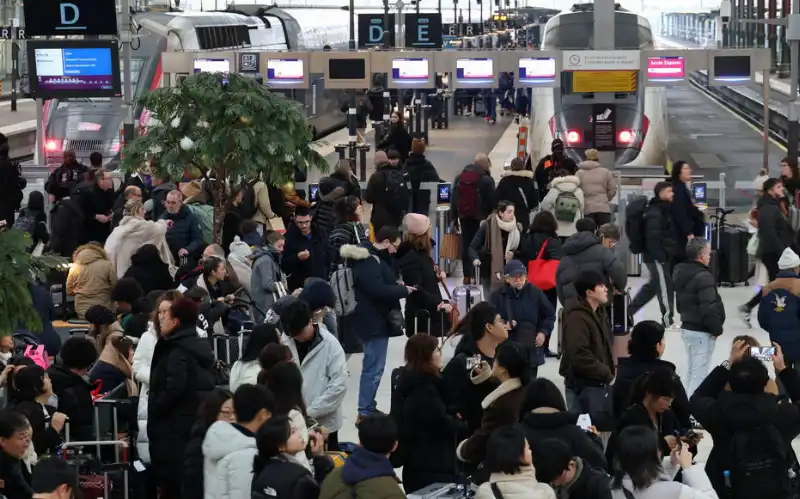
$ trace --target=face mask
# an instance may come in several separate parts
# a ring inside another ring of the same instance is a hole
[[[0,361],[1,361],[6,364],[7,364],[10,359],[12,356],[12,352],[4,353],[0,352]]]

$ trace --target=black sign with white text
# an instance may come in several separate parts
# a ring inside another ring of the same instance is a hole
[[[258,53],[238,53],[238,68],[240,73],[256,74],[260,72],[260,57]]]
[[[482,34],[481,23],[449,23],[447,24],[443,24],[443,32],[444,36],[457,37],[461,36],[470,37]]]
[[[592,146],[599,151],[614,151],[616,147],[615,105],[595,104],[593,107],[593,117],[592,115],[594,142]]]
[[[0,40],[11,40],[16,33],[16,39],[22,40],[26,39],[26,28],[20,27],[2,26],[0,29]]]
[[[38,0],[34,1],[23,2],[25,25],[25,33],[28,37],[51,36],[84,35],[96,36],[101,35],[116,35],[118,31],[116,6],[114,0]]]
[[[385,28],[384,19],[384,14],[358,14],[358,48],[362,49],[370,47],[378,47],[384,45],[384,32]],[[395,14],[389,14],[389,47],[395,47]]]
[[[441,14],[435,13],[424,13],[422,14],[406,14],[404,19],[405,25],[405,47],[415,49],[437,49],[442,48],[442,29]]]

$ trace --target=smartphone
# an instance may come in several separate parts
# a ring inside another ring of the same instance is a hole
[[[472,370],[476,367],[480,365],[482,359],[480,354],[479,354],[474,355],[474,356],[467,358],[466,366],[468,371]]]
[[[308,201],[313,203],[317,201],[317,199],[319,191],[319,184],[317,183],[311,183],[313,184],[309,184],[309,196]]]
[[[577,420],[576,425],[580,427],[583,431],[589,431],[589,429],[592,425],[590,414],[586,413],[584,414],[580,414]]]
[[[755,358],[762,361],[771,361],[773,356],[776,352],[776,348],[769,346],[767,347],[751,347],[749,352],[751,357]]]

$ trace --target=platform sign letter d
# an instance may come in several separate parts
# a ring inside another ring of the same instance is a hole
[[[76,23],[79,19],[79,10],[78,6],[72,3],[60,3],[60,11],[61,21],[62,25],[71,25]]]
[[[384,33],[383,27],[379,25],[370,25],[369,30],[369,39],[370,43],[381,43],[383,39]]]

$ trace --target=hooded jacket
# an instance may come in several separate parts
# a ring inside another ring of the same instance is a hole
[[[501,172],[501,178],[497,186],[495,197],[498,201],[503,200],[512,202],[516,209],[516,218],[523,228],[523,232],[527,232],[530,225],[530,213],[534,211],[539,205],[539,194],[534,185],[533,176],[533,172],[526,170],[517,171],[511,170]]]
[[[134,354],[132,366],[134,379],[140,383],[140,390],[137,411],[137,419],[139,431],[137,441],[137,451],[140,459],[147,464],[151,463],[149,448],[149,440],[147,431],[148,407],[151,366],[157,339],[152,322],[149,327],[139,339]]]
[[[203,442],[202,451],[204,458],[204,497],[208,499],[251,499],[251,486],[253,479],[253,460],[258,453],[255,436],[247,430],[237,425],[222,421],[217,421],[210,426]]]
[[[281,270],[279,262],[280,262],[281,254],[271,247],[256,248],[253,254],[253,263],[250,284],[250,291],[253,302],[258,308],[253,309],[256,322],[262,322],[267,311],[275,302],[279,283],[285,283],[285,279]]]
[[[555,207],[558,197],[564,193],[572,193],[577,199],[580,205],[580,209],[576,213],[572,222],[568,222],[558,221],[558,225],[557,234],[561,237],[567,237],[576,233],[575,223],[584,216],[585,206],[584,192],[580,186],[580,181],[578,177],[574,175],[554,178],[550,184],[550,188],[541,203],[541,210],[549,211],[555,215]]]
[[[547,439],[554,438],[566,443],[571,448],[574,455],[580,457],[596,469],[605,470],[609,469],[603,450],[603,441],[592,433],[582,430],[577,424],[578,415],[564,410],[560,411],[549,407],[539,407],[530,412],[523,414],[521,419],[522,427],[525,431],[527,439],[531,448],[536,448],[537,444]]]
[[[180,209],[176,215],[166,211],[161,215],[161,220],[171,220],[174,224],[166,231],[166,241],[172,254],[174,260],[179,261],[178,253],[180,249],[186,249],[190,255],[195,255],[200,253],[204,242],[203,237],[203,233],[199,222],[189,207],[184,205]]]
[[[578,169],[577,176],[585,197],[585,205],[584,214],[587,215],[595,213],[611,213],[610,202],[616,197],[617,187],[612,174],[609,170],[596,161],[585,161],[578,164]]]
[[[172,182],[165,182],[153,188],[150,195],[150,198],[147,203],[150,209],[148,209],[150,220],[158,220],[167,211],[164,204],[168,193],[177,189],[176,185]]]
[[[595,310],[583,299],[578,298],[568,301],[564,307],[562,328],[569,333],[562,338],[562,347],[563,355],[560,363],[559,374],[565,378],[565,386],[578,390],[585,386],[597,386],[609,383],[614,379],[615,371],[608,334],[609,323],[603,307],[599,307]]]
[[[138,249],[131,257],[131,265],[125,272],[123,277],[127,277],[135,279],[142,288],[145,296],[149,293],[156,290],[160,290],[164,291],[174,289],[174,282],[172,268],[169,264],[164,262],[163,256],[155,246],[151,244],[146,244]],[[169,258],[169,252],[165,253]]]
[[[484,167],[473,164],[469,164],[455,178],[452,184],[451,197],[451,218],[454,220],[463,216],[458,212],[460,192],[460,177],[465,172],[469,172],[476,171],[482,174],[477,187],[478,209],[475,220],[480,221],[485,220],[494,210],[497,204],[496,187],[495,182],[489,171]]]
[[[782,270],[777,273],[777,278],[762,289],[762,296],[758,313],[758,322],[760,327],[769,333],[770,341],[779,344],[786,359],[793,361],[800,361],[800,277],[793,270]]]
[[[723,302],[718,292],[715,278],[706,265],[697,261],[689,261],[678,264],[675,268],[673,275],[673,284],[676,295],[675,299],[678,312],[681,316],[682,328],[694,331],[706,332],[716,337],[722,335],[726,316]]]
[[[21,209],[19,212],[18,220],[25,217],[32,217],[34,224],[31,233],[32,242],[30,248],[32,250],[40,243],[47,245],[50,239],[47,223],[47,217],[44,205],[44,199],[42,193],[38,191],[32,191],[28,197],[27,206]]]
[[[233,269],[241,286],[249,293],[251,292],[252,268],[252,259],[253,251],[249,245],[236,236],[231,244],[229,248],[228,263]]]
[[[672,257],[677,254],[678,249],[675,237],[675,231],[671,212],[670,203],[653,197],[644,212],[644,244],[643,261],[649,263],[657,262],[662,263],[671,261]]]
[[[759,243],[757,252],[757,256],[761,258],[765,255],[769,255],[777,259],[787,247],[792,245],[794,238],[794,233],[789,222],[782,212],[779,204],[779,200],[773,197],[769,194],[765,192],[759,199],[757,203],[758,217],[758,231]]]
[[[71,371],[58,361],[47,369],[47,373],[51,381],[54,393],[58,398],[58,410],[63,413],[69,418],[71,439],[75,441],[86,441],[96,439],[94,428],[94,409],[92,393],[93,387],[81,376]]]
[[[315,226],[327,234],[333,229],[336,221],[336,211],[335,206],[337,201],[345,196],[345,188],[340,186],[336,186],[335,182],[331,182],[328,177],[320,181],[318,199],[310,200],[315,203],[312,208],[312,219]]]
[[[387,457],[370,451],[362,447],[356,447],[343,466],[335,469],[326,477],[320,492],[319,499],[402,499],[407,496],[400,487],[392,465]]]
[[[428,182],[440,182],[440,177],[437,171],[430,161],[426,159],[424,154],[411,153],[403,165],[403,169],[408,175],[411,192],[411,208],[410,212],[421,214],[428,216],[430,211],[431,197],[431,191],[426,189],[420,189],[421,183]]]
[[[391,309],[400,310],[400,300],[409,296],[408,291],[405,286],[398,284],[393,270],[387,263],[382,260],[377,251],[371,243],[365,242],[358,246],[348,245],[341,246],[340,257],[349,259],[351,263],[356,303],[354,313],[359,319],[359,326],[356,332],[359,338],[365,342],[375,338],[387,338],[390,334],[390,327],[387,317]]]
[[[497,499],[492,489],[491,484],[495,484],[502,495],[502,499],[556,499],[555,493],[550,485],[545,483],[541,483],[536,480],[535,471],[533,466],[525,466],[520,468],[519,472],[514,474],[498,473],[491,473],[489,481],[480,486],[475,496],[475,499]]]
[[[166,264],[171,275],[175,273],[174,263],[166,239],[167,225],[165,221],[153,222],[127,215],[112,232],[105,244],[105,249],[116,269],[118,278],[123,277],[130,266],[134,255],[145,245],[155,245],[160,260]],[[153,288],[157,289],[171,289],[169,288]]]
[[[369,240],[367,232],[363,224],[359,222],[339,222],[334,228],[329,237],[329,250],[331,257],[331,275],[344,260],[341,256],[340,252],[343,245],[358,245]]]
[[[111,292],[117,281],[117,275],[113,265],[109,260],[107,255],[102,246],[92,243],[79,247],[73,255],[74,264],[69,271],[67,279],[67,295],[75,297],[75,310],[79,318],[83,318],[85,313],[91,306],[102,305],[110,309],[114,309],[111,297]]]
[[[51,218],[52,232],[50,236],[49,250],[66,258],[70,258],[78,247],[83,236],[83,222],[84,216],[79,204],[76,200],[70,197],[66,197],[57,202],[53,207],[50,214]]]
[[[564,255],[561,259],[556,275],[557,294],[562,304],[571,299],[577,297],[574,285],[580,274],[586,271],[595,271],[606,277],[611,287],[618,290],[624,290],[627,283],[627,272],[624,262],[620,261],[612,249],[604,247],[593,233],[587,232],[578,232],[566,240],[563,246]]]
[[[281,341],[289,347],[293,358],[299,365],[303,378],[303,398],[307,405],[306,414],[317,421],[332,432],[341,430],[343,418],[342,406],[347,390],[347,366],[344,352],[336,337],[331,334],[324,325],[315,325],[316,332],[310,347],[304,358],[300,362],[295,340],[284,335]],[[319,380],[326,380],[322,384]]]

